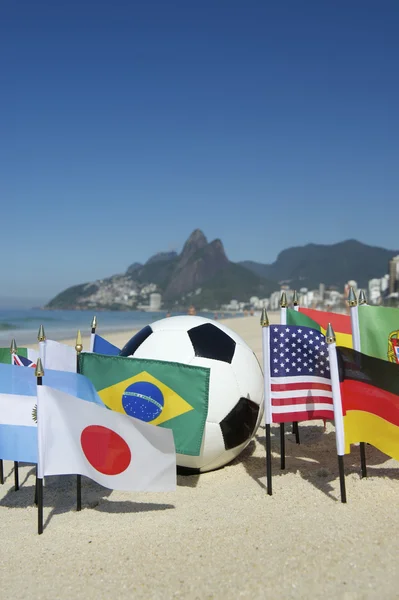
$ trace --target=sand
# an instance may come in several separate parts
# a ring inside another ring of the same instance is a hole
[[[179,477],[177,492],[156,494],[111,492],[83,477],[83,510],[78,514],[75,509],[75,477],[52,477],[47,479],[44,492],[45,510],[45,529],[42,536],[37,535],[37,512],[33,505],[35,479],[33,466],[20,468],[21,490],[14,492],[12,463],[5,462],[6,483],[0,487],[1,591],[3,598],[67,599],[72,598],[98,599],[241,598],[338,598],[348,600],[375,598],[399,599],[399,578],[397,565],[399,553],[399,464],[371,447],[367,447],[368,479],[360,479],[357,447],[345,459],[348,504],[340,503],[334,428],[329,424],[325,433],[321,422],[300,425],[301,444],[297,445],[291,433],[286,434],[286,470],[280,471],[278,428],[272,427],[273,469],[273,497],[265,492],[265,432],[261,425],[254,439],[240,457],[221,470],[197,476]],[[261,357],[261,334],[258,317],[227,321]],[[123,345],[131,332],[106,336],[116,345]]]

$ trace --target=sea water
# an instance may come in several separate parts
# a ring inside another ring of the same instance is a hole
[[[131,311],[127,312],[109,311],[104,311],[93,313],[89,311],[27,309],[25,310],[0,310],[0,347],[9,346],[13,338],[17,344],[33,344],[37,342],[37,337],[40,326],[43,325],[47,339],[57,340],[74,338],[79,329],[84,336],[91,332],[91,324],[94,313],[97,318],[97,333],[105,337],[107,332],[125,331],[129,333],[133,330],[141,328],[155,321],[166,317],[167,312],[155,312]],[[201,316],[214,319],[214,313],[197,313]],[[223,313],[226,318],[234,315]],[[175,312],[172,316],[179,314],[187,314]]]

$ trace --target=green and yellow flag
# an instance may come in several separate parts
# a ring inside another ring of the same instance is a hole
[[[362,305],[358,307],[358,314],[360,337],[361,352],[369,356],[396,363],[399,363],[399,309],[390,307]]]
[[[151,424],[172,429],[175,441],[176,453],[199,456],[208,409],[210,369],[171,362],[88,353],[82,353],[79,358],[79,371],[90,379],[105,405],[110,409],[134,417]]]

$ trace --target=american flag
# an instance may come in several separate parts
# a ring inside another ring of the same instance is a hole
[[[36,368],[36,363],[29,359],[25,357],[15,354],[13,354],[13,364],[15,365],[29,367]]]
[[[272,421],[277,423],[318,419],[333,419],[334,415],[329,363],[328,350],[324,335],[317,330],[308,327],[280,325],[272,325],[270,329],[270,364],[271,386]]]

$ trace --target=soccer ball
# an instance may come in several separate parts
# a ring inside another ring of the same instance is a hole
[[[263,414],[263,377],[261,368],[254,353],[240,336],[227,327],[213,320],[194,316],[175,316],[156,321],[140,330],[124,347],[120,352],[121,356],[176,362],[191,365],[210,368],[210,380],[207,417],[199,456],[190,456],[177,453],[177,464],[181,473],[198,473],[212,470],[222,467],[237,457],[248,444],[256,432]]]

